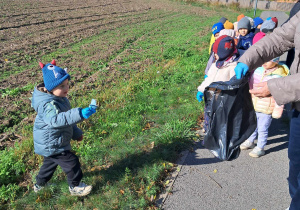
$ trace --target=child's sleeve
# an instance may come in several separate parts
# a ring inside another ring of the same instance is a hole
[[[242,39],[238,39],[236,46],[236,49],[241,49],[242,47],[241,48],[242,43]]]
[[[209,70],[212,65],[214,61],[214,55],[213,51],[210,55],[207,65],[205,69],[205,74],[207,75]]]
[[[74,125],[73,126],[73,134],[72,139],[74,140],[78,140],[83,134],[82,130],[78,128],[76,124]]]
[[[204,93],[205,88],[211,84],[213,81],[214,83],[214,79],[217,73],[217,71],[218,71],[216,66],[214,62],[209,69],[208,74],[207,72],[207,77],[205,79],[197,89],[201,92]]]
[[[43,119],[45,123],[55,128],[57,128],[67,126],[74,125],[78,123],[83,121],[84,119],[81,115],[81,108],[74,108],[69,110],[65,112],[60,112],[59,114],[59,110],[53,102],[51,102],[44,105],[45,106],[43,114]]]
[[[236,75],[234,69],[236,67],[232,68],[231,67],[229,74],[229,80],[228,81],[233,77]]]
[[[209,50],[209,54],[211,54],[211,50],[213,43],[214,45],[215,39],[215,38],[213,34],[212,35],[210,41]]]
[[[213,77],[211,74],[212,71],[209,71],[207,76],[203,82],[202,82],[200,86],[198,86],[197,90],[198,88],[198,92],[199,91],[203,93],[204,93],[205,88],[210,85],[213,81],[212,79]]]

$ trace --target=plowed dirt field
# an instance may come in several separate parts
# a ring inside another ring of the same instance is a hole
[[[128,73],[115,70],[115,65],[122,65],[126,63],[123,59],[131,51],[125,47],[137,40],[143,39],[143,33],[147,33],[153,29],[126,36],[119,31],[120,28],[128,27],[141,24],[148,21],[160,21],[166,18],[178,15],[178,11],[188,14],[197,14],[203,16],[213,16],[213,11],[208,12],[200,7],[184,6],[179,6],[178,2],[164,0],[160,1],[156,0],[74,0],[70,1],[60,0],[53,1],[39,0],[3,0],[0,4],[1,15],[0,20],[0,93],[1,97],[0,110],[0,146],[10,145],[17,139],[22,137],[7,131],[14,126],[18,126],[20,123],[29,124],[33,122],[34,112],[30,105],[30,98],[34,85],[42,81],[42,73],[37,62],[47,63],[56,58],[59,66],[71,68],[72,83],[82,82],[93,88],[92,82],[95,74],[100,74],[104,77],[103,86],[108,87],[111,81],[116,77],[128,78]],[[143,63],[137,61],[129,64],[132,69],[138,69],[142,65],[151,64],[151,57]],[[102,40],[92,40],[94,36],[104,35]],[[108,35],[108,31],[114,31],[114,36]],[[110,69],[108,71],[98,72],[102,68]]]

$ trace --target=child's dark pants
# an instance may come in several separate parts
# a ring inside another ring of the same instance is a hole
[[[63,152],[63,153],[47,157],[44,157],[43,165],[40,169],[39,173],[36,177],[37,184],[41,186],[43,186],[50,180],[54,173],[58,165],[59,165],[66,174],[68,183],[70,187],[78,186],[83,176],[81,169],[79,160],[77,156],[71,152],[69,151],[68,151]]]

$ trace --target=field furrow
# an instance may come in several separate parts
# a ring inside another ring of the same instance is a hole
[[[96,77],[103,77],[108,78],[102,83],[103,87],[107,87],[113,80],[123,76],[128,78],[128,72],[115,70],[115,65],[121,65],[125,61],[120,62],[122,54],[126,54],[129,50],[128,47],[138,40],[141,41],[145,33],[148,36],[155,31],[156,26],[149,28],[142,28],[134,34],[128,32],[129,35],[126,35],[128,29],[136,24],[145,24],[148,22],[160,22],[157,20],[161,19],[160,24],[168,24],[174,21],[177,16],[178,22],[181,18],[178,14],[168,13],[159,13],[147,14],[147,16],[141,16],[139,15],[126,21],[119,21],[122,25],[115,26],[108,28],[109,24],[105,24],[106,27],[104,31],[116,31],[119,37],[122,33],[121,39],[117,40],[109,34],[103,33],[103,40],[95,42],[90,41],[90,43],[82,46],[79,48],[75,47],[75,49],[60,55],[61,59],[65,60],[72,68],[72,72],[69,73],[72,75],[72,83],[77,83],[92,77],[91,75],[97,72]],[[10,90],[21,87],[32,86],[32,84],[37,84],[37,78],[43,78],[37,64],[19,73],[13,75],[1,81],[1,87],[6,90],[1,94],[6,96],[0,106],[0,109],[4,110],[2,116],[13,116],[14,119],[5,117],[0,117],[0,123],[7,128],[14,126],[25,119],[25,121],[30,120],[28,117],[33,112],[28,99],[32,90],[21,89],[16,95],[6,95],[7,90]],[[83,65],[84,62],[88,63],[92,63],[92,61],[100,61],[107,64],[109,68],[109,72],[105,72],[99,71],[99,64]],[[90,58],[80,62],[73,60],[70,54],[76,55],[82,53],[82,50],[90,53],[81,56]],[[143,58],[145,61],[142,65],[140,61],[138,65],[135,63],[131,64],[125,68],[134,70],[146,63],[151,63],[151,60]],[[11,101],[19,101],[20,103],[11,106]],[[86,32],[86,28],[81,30]],[[91,83],[90,78],[88,83]],[[106,50],[105,47],[109,47]],[[120,66],[118,69],[122,69]]]

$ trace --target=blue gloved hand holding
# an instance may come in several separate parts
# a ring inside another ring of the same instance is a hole
[[[96,109],[90,108],[92,107],[86,107],[88,108],[81,109],[81,114],[83,118],[88,119],[92,114],[96,113]]]
[[[244,77],[246,73],[249,69],[249,68],[246,64],[239,62],[235,68],[234,70],[236,75],[237,80],[238,79],[241,79],[243,73]]]
[[[205,79],[208,77],[205,73],[204,78]]]
[[[200,91],[198,91],[196,97],[199,102],[201,102],[203,99],[204,94]]]

